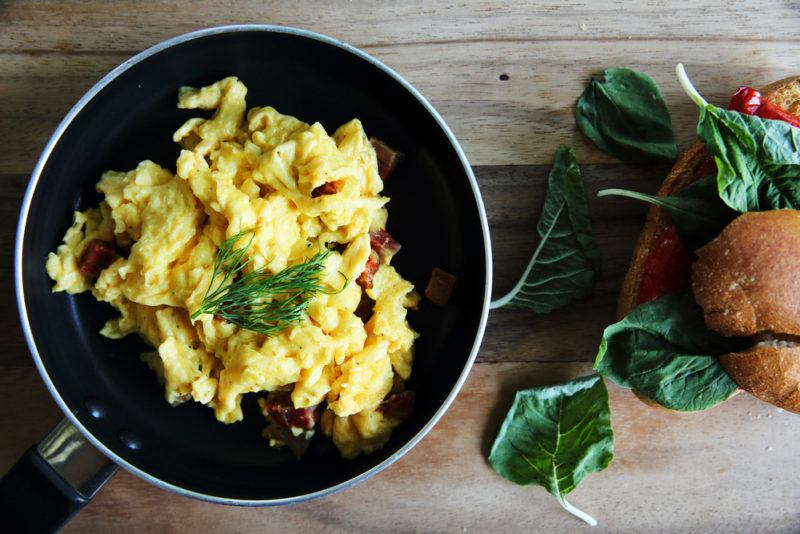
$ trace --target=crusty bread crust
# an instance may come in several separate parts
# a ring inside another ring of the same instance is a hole
[[[666,224],[666,213],[662,208],[651,205],[643,228],[633,252],[630,266],[621,286],[617,309],[617,319],[620,320],[635,307],[646,260],[657,243]],[[695,179],[695,171],[708,153],[702,143],[696,140],[678,159],[657,192],[657,196],[667,196],[680,190]],[[800,76],[794,76],[771,83],[759,90],[765,99],[800,117]],[[746,363],[730,354],[726,360],[734,373],[723,363],[724,367],[739,385],[756,396],[770,402],[766,397],[760,395],[762,389],[757,386],[751,386],[744,377],[746,373],[758,370],[780,370],[782,367],[767,363],[768,355],[764,357],[765,361],[754,365],[753,371],[748,371]],[[665,410],[673,411],[659,405],[638,391],[634,391],[637,397],[646,404]],[[764,378],[764,374],[756,374],[759,379]],[[794,375],[799,381],[800,375]],[[800,355],[799,350],[796,360]]]
[[[666,223],[665,212],[661,207],[651,206],[643,228],[632,256],[631,264],[622,284],[617,309],[617,317],[619,321],[636,306],[636,300],[643,275],[644,264],[651,251],[658,241]],[[694,172],[707,153],[701,142],[695,141],[679,158],[657,192],[657,196],[667,196],[682,189],[694,180]],[[764,98],[794,114],[800,116],[800,76],[794,76],[773,83],[760,90]]]
[[[752,336],[764,331],[800,336],[800,276],[800,210],[774,210],[770,211],[744,213],[728,225],[718,237],[697,251],[697,260],[693,265],[692,286],[695,299],[703,310],[706,324],[709,328],[725,336]]]
[[[720,361],[724,368],[739,386],[758,398],[782,408],[800,414],[800,346],[786,347],[767,345],[758,345],[746,351],[721,356]]]

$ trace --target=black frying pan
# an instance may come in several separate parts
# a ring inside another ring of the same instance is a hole
[[[32,355],[48,388],[68,419],[37,447],[31,449],[0,483],[2,518],[37,520],[40,528],[55,528],[92,496],[118,465],[158,486],[203,500],[242,505],[282,504],[322,496],[349,486],[382,470],[416,444],[444,412],[462,384],[476,354],[486,321],[491,285],[490,245],[486,218],[474,176],[456,139],[428,102],[401,77],[371,57],[338,41],[305,31],[270,26],[238,26],[205,30],[171,39],[136,56],[111,72],[82,98],[57,129],[35,169],[21,210],[16,247],[16,286],[22,323]],[[410,313],[411,325],[420,333],[410,387],[418,394],[413,417],[398,428],[382,451],[345,461],[327,438],[317,437],[302,460],[268,447],[259,432],[265,424],[253,396],[243,400],[244,421],[230,426],[218,423],[209,409],[193,402],[170,408],[154,375],[137,357],[145,347],[134,335],[117,342],[98,335],[99,328],[115,311],[88,295],[53,294],[44,266],[47,253],[55,249],[71,221],[71,212],[99,202],[94,186],[105,169],[128,170],[146,158],[173,169],[179,148],[170,140],[174,130],[196,112],[175,108],[179,85],[203,86],[229,75],[236,75],[248,86],[247,106],[268,105],[308,122],[319,121],[330,131],[355,116],[361,119],[367,132],[399,148],[407,156],[386,183],[386,194],[391,197],[389,229],[404,247],[392,262],[420,290],[424,288],[432,268],[438,266],[458,276],[457,289],[449,304],[441,308],[424,300],[419,311]],[[95,455],[92,445],[106,456]]]

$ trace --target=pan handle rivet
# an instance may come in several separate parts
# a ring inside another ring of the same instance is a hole
[[[84,399],[84,405],[87,409],[90,415],[94,418],[99,419],[105,416],[107,412],[105,405],[98,400],[94,397],[89,396]]]
[[[118,433],[118,437],[122,443],[132,450],[139,450],[141,447],[141,440],[138,435],[130,431],[126,430],[122,430]]]

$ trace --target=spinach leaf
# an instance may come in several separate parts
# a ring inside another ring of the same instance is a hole
[[[599,149],[621,160],[637,163],[645,163],[660,159],[672,160],[676,158],[677,150],[670,115],[662,96],[654,81],[647,74],[626,68],[609,68],[604,71],[604,81],[592,80],[579,99],[575,111],[576,121],[580,130],[596,144]]]
[[[708,104],[691,84],[681,64],[677,68],[678,77],[685,91],[700,108],[696,134],[715,158],[718,171],[716,179],[719,197],[729,206],[738,212],[791,208],[800,209],[800,130],[783,121],[771,120],[727,110]]]
[[[608,189],[599,191],[597,196],[622,196],[644,201],[662,207],[668,212],[680,235],[692,249],[696,249],[712,240],[736,217],[737,213],[725,204],[718,195],[715,176],[708,176],[692,183],[675,194],[663,197],[654,196],[642,193],[621,189]]]
[[[613,439],[607,390],[601,377],[593,375],[553,386],[534,388],[517,392],[515,400],[506,417],[490,452],[489,463],[498,474],[517,484],[535,484],[545,487],[571,513],[592,525],[596,525],[595,519],[569,504],[564,496],[576,487],[588,474],[606,469],[613,457]]]
[[[542,213],[537,228],[540,240],[521,278],[508,294],[491,303],[492,309],[504,306],[516,308],[528,308],[540,313],[547,313],[591,292],[594,281],[599,269],[599,257],[589,218],[585,192],[575,154],[571,148],[562,146],[557,149],[554,164],[549,175],[547,190]]]
[[[694,299],[690,288],[665,295],[655,300],[638,306],[623,319],[605,329],[594,367],[596,371],[622,387],[635,389],[665,407],[680,411],[696,411],[709,408],[729,398],[737,389],[737,385],[724,370],[716,356],[743,349],[742,340],[738,338],[726,338],[706,328],[702,312]]]

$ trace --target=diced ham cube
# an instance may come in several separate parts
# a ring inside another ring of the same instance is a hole
[[[374,275],[378,268],[379,267],[380,259],[378,255],[375,251],[371,251],[368,259],[362,272],[355,282],[364,289],[368,289],[373,287],[373,281]]]
[[[307,430],[314,428],[320,416],[320,405],[304,408],[295,408],[288,393],[281,392],[272,394],[266,399],[262,405],[262,409],[263,413],[269,420],[278,425],[288,428],[292,427]]]
[[[382,403],[380,409],[386,416],[403,421],[407,420],[412,414],[414,409],[415,393],[410,390],[389,394]]]
[[[378,169],[381,179],[386,180],[399,161],[402,159],[402,153],[394,149],[375,137],[372,137],[370,141],[375,151],[378,164]]]
[[[432,270],[430,279],[424,293],[426,298],[435,304],[443,306],[448,302],[452,293],[457,277],[437,267]]]
[[[87,277],[93,278],[97,276],[112,263],[116,255],[116,250],[113,243],[105,240],[97,239],[93,239],[89,244],[79,260],[79,269],[80,273]]]
[[[380,229],[369,233],[370,239],[370,243],[372,250],[379,254],[381,258],[386,259],[390,258],[401,249],[401,245],[384,229]]]

